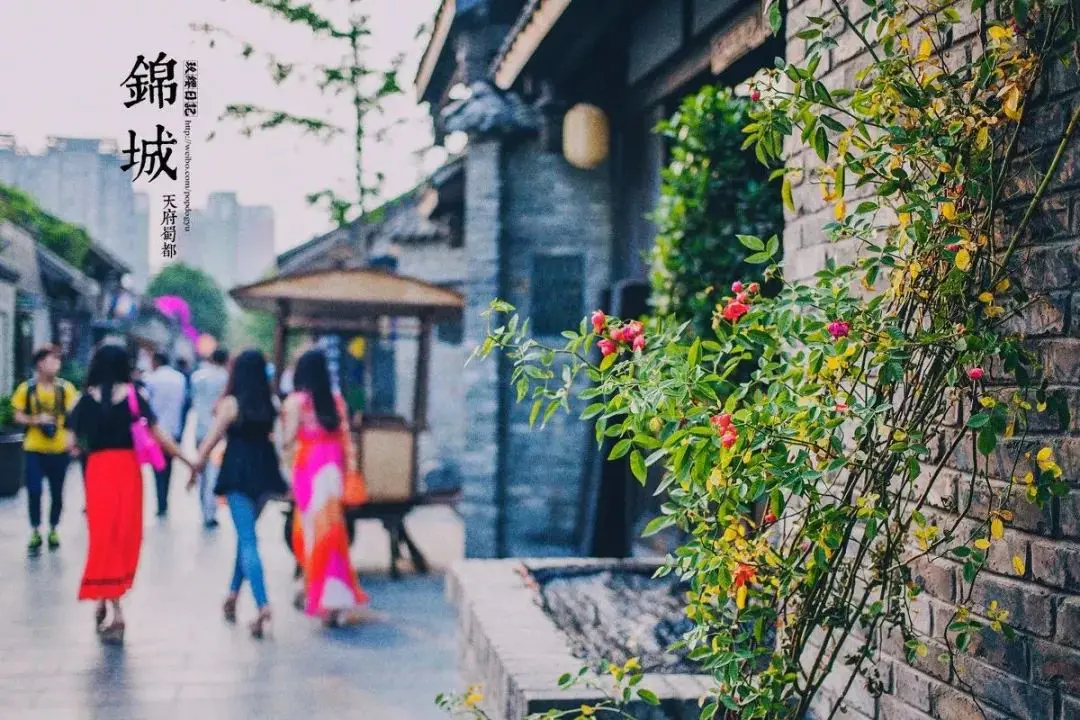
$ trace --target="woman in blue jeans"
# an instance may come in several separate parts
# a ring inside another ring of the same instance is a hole
[[[271,393],[265,357],[258,350],[246,350],[234,359],[224,394],[215,407],[212,427],[200,446],[195,464],[197,472],[202,472],[214,447],[224,438],[226,445],[215,488],[215,494],[225,497],[237,532],[237,552],[231,586],[222,611],[227,621],[235,621],[238,595],[244,580],[248,580],[258,611],[257,619],[250,625],[253,638],[262,638],[271,616],[257,540],[256,522],[268,499],[287,495],[288,488],[282,475],[272,435],[277,412]],[[193,473],[187,488],[194,487],[197,473]]]

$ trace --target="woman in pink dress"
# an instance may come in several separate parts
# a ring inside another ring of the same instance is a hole
[[[285,401],[283,408],[283,444],[287,456],[291,455],[293,493],[296,505],[293,529],[293,548],[304,575],[303,609],[309,615],[322,618],[329,627],[362,620],[360,611],[369,599],[360,587],[349,557],[349,543],[342,500],[346,470],[355,467],[356,459],[348,430],[346,409],[340,396],[332,392],[326,357],[321,350],[309,350],[297,362],[293,382],[293,391]]]

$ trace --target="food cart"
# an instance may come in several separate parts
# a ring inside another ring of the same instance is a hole
[[[402,549],[407,550],[417,571],[426,573],[427,563],[406,530],[403,520],[413,508],[425,504],[453,502],[455,495],[435,497],[418,492],[418,438],[427,427],[428,377],[432,328],[436,323],[459,320],[465,303],[459,293],[415,279],[376,268],[342,269],[314,271],[281,276],[233,289],[230,294],[242,308],[272,312],[277,319],[274,346],[275,389],[286,364],[285,352],[289,333],[297,331],[307,333],[376,334],[382,318],[415,318],[419,323],[415,389],[411,422],[395,416],[365,416],[359,427],[351,426],[370,497],[364,505],[345,508],[350,525],[361,519],[381,520],[391,539],[391,574],[396,578]]]

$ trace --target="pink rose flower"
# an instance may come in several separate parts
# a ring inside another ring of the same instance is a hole
[[[732,292],[737,294],[743,292],[744,287],[742,282],[738,280],[732,283],[731,288]]]
[[[723,309],[722,316],[726,319],[733,323],[737,322],[740,317],[747,313],[749,309],[748,306],[737,301],[732,301]]]
[[[597,310],[591,315],[591,321],[595,334],[601,334],[606,326],[607,322],[607,318],[603,311]]]
[[[828,331],[834,339],[842,338],[848,336],[850,329],[849,323],[841,321],[834,321],[827,326]]]
[[[979,367],[972,367],[967,371],[967,375],[971,380],[976,381],[981,380],[984,376],[984,370]]]
[[[644,335],[638,335],[633,338],[632,343],[632,350],[637,351],[641,351],[645,349],[646,341]]]
[[[598,342],[598,346],[603,356],[608,356],[617,352],[617,347],[616,343],[609,339],[603,339]]]

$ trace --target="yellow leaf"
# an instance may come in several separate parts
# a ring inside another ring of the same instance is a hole
[[[586,705],[581,705],[580,712],[582,716],[590,717],[594,715],[595,711],[593,707]]]
[[[979,398],[979,403],[982,407],[987,408],[992,408],[996,406],[996,400],[993,398],[988,396],[984,396]]]
[[[996,25],[988,28],[988,34],[992,40],[999,41],[1005,40],[1011,37],[1012,33],[1011,29],[1001,25]]]
[[[946,162],[941,162],[938,167],[938,173],[947,173],[951,172],[952,168],[950,164]]]
[[[1045,412],[1047,408],[1047,403],[1043,402],[1039,402],[1038,404],[1037,402],[1036,408],[1038,412]]]
[[[971,254],[965,249],[960,249],[956,254],[954,261],[957,268],[963,271],[968,270],[971,264]]]
[[[1036,456],[1037,462],[1041,464],[1049,462],[1052,458],[1052,452],[1051,448],[1047,447],[1042,447],[1038,452]]]
[[[910,213],[899,213],[898,217],[900,230],[902,230],[906,228],[910,222]]]
[[[1006,291],[1010,286],[1010,282],[1008,278],[1004,278],[995,286],[994,290],[998,293],[1002,293]]]
[[[736,604],[737,608],[741,609],[745,608],[747,597],[747,589],[745,585],[740,585],[736,591]]]
[[[1006,116],[1015,121],[1020,119],[1019,105],[1021,100],[1021,92],[1018,86],[1014,85],[1008,89],[1003,107]]]
[[[973,543],[976,548],[984,551],[990,548],[991,544],[986,538],[979,538]]]
[[[846,214],[846,206],[843,200],[839,200],[834,207],[834,217],[838,222],[843,220]]]
[[[918,51],[917,58],[920,61],[924,61],[929,58],[933,50],[933,46],[929,38],[924,38],[920,43]]]
[[[1024,560],[1018,556],[1013,556],[1012,561],[1013,568],[1017,575],[1024,575],[1026,568]]]
[[[782,199],[785,207],[790,211],[795,212],[795,207],[793,201],[790,179],[785,176],[782,185]]]
[[[997,517],[994,517],[991,522],[991,538],[1001,540],[1004,536],[1004,525],[1001,519]]]
[[[978,296],[978,300],[983,303],[988,304],[993,302],[993,295],[989,292],[983,292]]]
[[[912,261],[908,268],[908,272],[909,276],[913,279],[917,278],[922,271],[922,265],[917,261]]]
[[[978,150],[982,150],[986,148],[989,143],[989,128],[983,125],[978,131],[976,135],[976,146]]]
[[[948,201],[941,204],[940,209],[941,215],[950,221],[954,220],[956,216],[956,209],[954,203],[950,201]]]
[[[1024,475],[1023,480],[1025,484],[1030,485],[1034,482],[1034,477],[1033,472],[1029,471]]]

